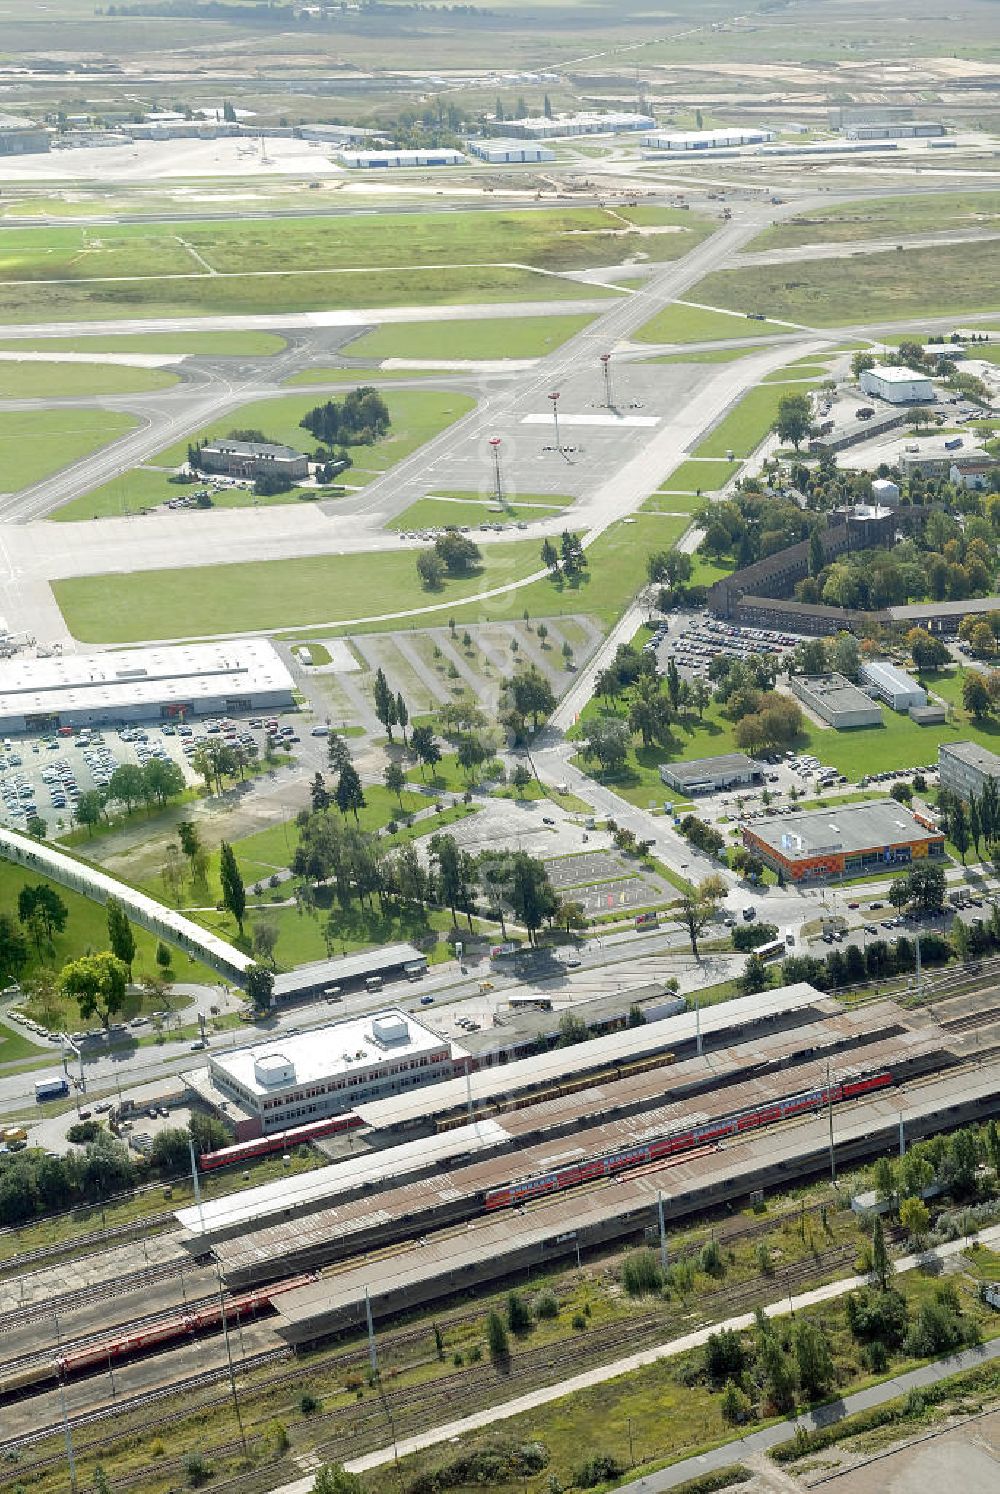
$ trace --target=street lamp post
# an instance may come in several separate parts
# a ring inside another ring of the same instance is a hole
[[[602,365],[603,371],[605,390],[605,405],[610,410],[613,406],[612,395],[611,372],[611,357],[610,353],[600,354],[600,361]]]
[[[558,416],[558,403],[560,396],[559,392],[553,392],[548,395],[552,408],[554,421],[555,443],[555,448],[557,452],[561,451],[561,447]]]
[[[496,501],[503,506],[503,493],[501,476],[500,455],[501,438],[494,436],[489,442],[492,451],[494,471],[494,489]]]

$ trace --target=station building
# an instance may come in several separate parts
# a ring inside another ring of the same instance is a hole
[[[945,835],[920,815],[891,800],[846,805],[761,821],[742,830],[743,843],[790,882],[799,883],[836,877],[883,873],[887,867],[898,867],[926,859],[942,862],[945,852]]]
[[[236,1139],[240,1141],[317,1121],[367,1102],[387,1099],[466,1072],[466,1051],[431,1032],[399,1009],[393,1009],[302,1033],[278,1035],[267,1043],[209,1057],[209,1077],[216,1091],[237,1110]]]
[[[818,676],[791,675],[790,682],[792,692],[813,712],[837,730],[882,725],[881,708],[843,675],[832,673]]]
[[[7,732],[44,732],[64,727],[117,725],[125,722],[282,709],[294,704],[294,681],[272,645],[265,640],[241,640],[229,642],[148,648],[87,654],[70,654],[44,659],[19,656],[0,661],[0,730]]]
[[[666,784],[681,794],[707,793],[744,785],[748,786],[762,780],[761,770],[753,760],[744,754],[736,752],[712,757],[660,765],[660,778]]]
[[[936,394],[931,379],[906,368],[890,366],[880,366],[862,372],[859,378],[859,385],[863,393],[880,398],[891,404],[922,404],[935,402]]]
[[[970,793],[980,796],[988,778],[1000,784],[1000,756],[982,746],[969,740],[940,745],[938,762],[940,785],[967,801]]]

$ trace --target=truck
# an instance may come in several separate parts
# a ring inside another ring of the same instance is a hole
[[[35,1094],[36,1102],[40,1103],[65,1096],[70,1094],[69,1082],[65,1075],[54,1075],[35,1081]]]

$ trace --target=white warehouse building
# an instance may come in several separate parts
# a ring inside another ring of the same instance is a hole
[[[533,139],[551,139],[596,134],[609,134],[654,128],[655,122],[654,117],[631,112],[608,112],[604,113],[580,113],[572,115],[560,115],[554,118],[542,117],[503,121],[503,128],[510,137]]]
[[[468,159],[462,152],[447,148],[405,149],[388,148],[383,150],[342,150],[337,153],[338,160],[346,169],[402,169],[418,167],[441,167],[463,165]]]
[[[516,140],[489,139],[468,142],[468,148],[471,154],[491,164],[536,163],[552,162],[556,159],[554,151],[541,144]]]
[[[908,711],[912,707],[924,707],[927,703],[927,693],[910,675],[886,661],[871,661],[862,664],[860,673],[863,685],[882,699],[893,709],[900,712]]]
[[[934,403],[936,396],[932,380],[907,368],[888,366],[882,366],[861,372],[859,383],[862,392],[882,399],[891,404],[913,404]]]
[[[152,719],[160,720],[285,708],[293,704],[294,681],[271,643],[265,640],[240,641],[158,647],[87,654],[67,654],[50,658],[16,657],[0,661],[0,731],[51,731],[63,726],[97,726]]]
[[[311,1123],[357,1107],[362,1103],[404,1094],[416,1087],[460,1076],[466,1071],[467,1052],[441,1038],[398,1009],[392,1009],[302,1033],[278,1034],[267,1043],[209,1057],[209,1074],[215,1090],[243,1114],[236,1127],[239,1140]]]
[[[667,132],[657,132],[644,137],[641,144],[652,151],[680,152],[726,148],[767,143],[775,139],[775,132],[770,129],[733,127],[709,130]]]

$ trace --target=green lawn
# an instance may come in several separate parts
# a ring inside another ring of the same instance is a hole
[[[434,323],[386,324],[355,339],[340,350],[345,357],[381,360],[392,358],[419,360],[520,359],[542,356],[560,346],[590,323],[594,317],[584,314],[516,318],[492,318],[473,320],[444,320]]]
[[[199,636],[226,632],[278,630],[302,624],[336,623],[428,606],[448,607],[482,591],[517,579],[539,568],[538,544],[528,541],[484,546],[482,567],[476,574],[446,581],[439,591],[424,591],[416,574],[415,552],[383,552],[367,556],[341,555],[72,578],[54,583],[53,590],[73,635],[86,642],[135,642],[144,639]]]
[[[727,451],[732,450],[739,459],[748,457],[768,433],[777,414],[779,400],[787,391],[787,385],[761,385],[749,391],[709,434],[698,445],[693,454],[698,457],[724,458]]]
[[[96,363],[88,365],[60,362],[17,362],[0,360],[0,397],[15,399],[55,398],[82,396],[99,396],[156,390],[171,387],[179,382],[177,374],[165,370]]]
[[[881,200],[868,200],[814,209],[766,229],[749,244],[748,251],[830,242],[848,242],[962,228],[995,227],[1000,214],[1000,193],[991,191],[892,197]]]
[[[65,504],[46,517],[52,521],[71,522],[138,512],[199,491],[202,484],[171,481],[171,472],[139,467],[125,473]],[[288,505],[315,502],[332,495],[333,488],[303,488],[297,486],[287,491],[259,497],[242,488],[225,488],[212,491],[212,506],[216,508],[239,508]]]
[[[745,315],[727,315],[718,311],[682,302],[675,302],[660,312],[633,334],[633,341],[654,343],[682,343],[757,337],[789,330],[773,323],[749,320]],[[700,292],[708,281],[699,283]],[[751,310],[757,309],[756,305],[750,305]]]
[[[256,356],[269,355],[283,350],[287,345],[285,339],[273,333],[246,331],[176,333],[96,334],[38,339],[16,339],[0,340],[0,351],[108,353],[148,352],[162,354]]]
[[[711,304],[737,310],[764,309],[774,315],[809,325],[823,326],[916,316],[968,315],[1000,306],[996,275],[996,244],[989,242],[974,242],[957,245],[872,254],[864,257],[798,261],[793,270],[787,265],[750,266],[715,272],[699,283],[691,294]]]
[[[425,381],[441,382],[446,375],[445,370],[425,369],[412,369],[384,370],[378,367],[366,368],[353,367],[349,368],[317,365],[304,372],[282,380],[283,387],[295,388],[350,384],[355,386],[361,381],[379,388],[388,383],[409,383]]]
[[[794,365],[765,374],[762,380],[763,384],[782,383],[814,383],[829,377],[829,369],[822,365],[810,364],[812,365]]]
[[[0,1066],[34,1058],[40,1055],[54,1056],[52,1050],[33,1043],[16,1027],[0,1023]]]
[[[641,506],[641,511],[652,513],[669,514],[686,513],[690,514],[702,506],[704,499],[691,492],[676,492],[669,489],[664,489],[645,500]]]
[[[406,531],[447,524],[478,525],[485,521],[506,523],[549,517],[575,500],[559,495],[518,495],[509,501],[509,508],[501,511],[492,495],[480,496],[469,494],[459,498],[429,496],[417,501],[390,522],[389,527],[398,531]]]
[[[739,470],[740,463],[723,460],[686,461],[665,477],[661,485],[662,489],[681,492],[712,491],[719,489]]]
[[[758,346],[752,346],[725,348],[650,356],[639,361],[643,363],[662,364],[695,363],[700,364],[728,363],[762,351]]]
[[[0,413],[0,449],[3,453],[3,463],[0,472],[0,491],[14,492],[36,482],[134,430],[139,423],[135,417],[122,413],[101,410],[63,408]]]
[[[385,389],[384,396],[390,412],[391,424],[389,436],[372,446],[356,446],[350,450],[355,464],[342,476],[341,482],[354,488],[365,485],[474,407],[475,401],[465,394],[427,389]],[[234,429],[261,429],[269,439],[312,451],[316,445],[315,438],[300,426],[301,418],[323,400],[320,395],[291,395],[242,406],[226,415],[225,419],[201,430],[156,455],[156,463],[176,467],[186,460],[189,442],[224,435]],[[254,501],[250,492],[242,491],[242,503],[249,506]]]

